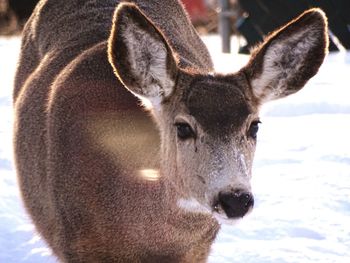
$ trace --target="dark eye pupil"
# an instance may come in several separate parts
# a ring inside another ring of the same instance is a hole
[[[248,134],[251,138],[255,139],[257,138],[257,134],[259,129],[259,125],[260,121],[256,121],[252,122],[252,123],[249,129]]]
[[[192,129],[188,124],[184,123],[179,123],[175,124],[177,128],[177,136],[181,139],[187,139],[193,137],[194,137],[194,133]]]

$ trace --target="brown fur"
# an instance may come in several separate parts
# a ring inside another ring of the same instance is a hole
[[[15,146],[16,166],[23,199],[38,231],[62,262],[205,262],[220,225],[212,214],[199,211],[188,211],[179,207],[177,200],[195,198],[201,203],[212,207],[219,185],[210,175],[222,170],[227,162],[233,168],[231,176],[243,170],[229,154],[235,148],[246,157],[249,172],[256,143],[245,135],[252,120],[257,118],[260,101],[251,84],[254,77],[264,74],[262,68],[265,50],[272,44],[270,39],[259,49],[249,64],[237,74],[225,76],[210,76],[212,63],[207,50],[190,23],[178,1],[134,1],[137,6],[126,4],[118,7],[119,1],[75,1],[42,0],[24,30],[20,62],[17,71],[14,93],[15,121]],[[287,28],[291,34],[302,27],[317,27],[317,38],[324,52],[315,51],[314,45],[306,51],[308,56],[320,56],[304,66],[306,70],[292,88],[284,87],[285,94],[295,92],[315,73],[323,60],[326,40],[324,19],[318,10]],[[179,116],[191,119],[191,124],[197,127],[198,141],[179,142],[176,138],[175,121]],[[157,125],[141,106],[138,100],[132,93],[148,98],[161,96],[161,111],[152,113]],[[134,29],[130,33],[142,52],[134,52],[137,61],[130,55],[135,48],[131,49],[125,31],[130,24]],[[245,186],[234,179],[224,189]],[[271,41],[279,41],[285,39],[283,33],[277,33]],[[150,52],[145,43],[151,44],[159,52]],[[137,42],[142,30],[144,42]],[[210,205],[203,199],[209,193]],[[174,83],[173,87],[164,87],[165,83]],[[185,154],[195,144],[196,150]],[[108,38],[110,63],[107,57]],[[113,13],[117,7],[111,31]]]

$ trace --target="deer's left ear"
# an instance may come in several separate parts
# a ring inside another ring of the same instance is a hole
[[[247,66],[243,70],[246,74],[251,86],[253,94],[261,104],[267,101],[284,97],[294,93],[301,89],[305,85],[308,80],[316,74],[327,53],[328,44],[327,20],[323,11],[319,9],[311,9],[302,14],[302,15],[285,26],[271,34],[260,47],[255,50]]]

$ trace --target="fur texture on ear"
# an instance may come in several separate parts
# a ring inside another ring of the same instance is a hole
[[[123,3],[118,6],[114,14],[113,25],[108,44],[108,50],[109,60],[113,68],[115,73],[124,86],[137,96],[142,99],[146,98],[154,104],[158,104],[165,98],[171,95],[174,89],[177,72],[177,63],[174,55],[163,34],[157,28],[142,12],[136,5],[128,3]]]
[[[297,18],[278,30],[269,35],[266,39],[253,53],[248,65],[243,69],[250,83],[253,94],[259,103],[263,103],[267,101],[284,97],[294,93],[301,89],[305,85],[307,81],[317,73],[328,51],[328,42],[327,19],[323,11],[319,9],[315,8],[307,11]]]

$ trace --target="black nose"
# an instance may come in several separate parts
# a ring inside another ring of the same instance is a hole
[[[219,204],[221,205],[225,212],[228,218],[239,218],[244,216],[254,204],[254,199],[251,193],[246,192],[242,191],[233,191],[235,192],[231,192],[219,193]]]

